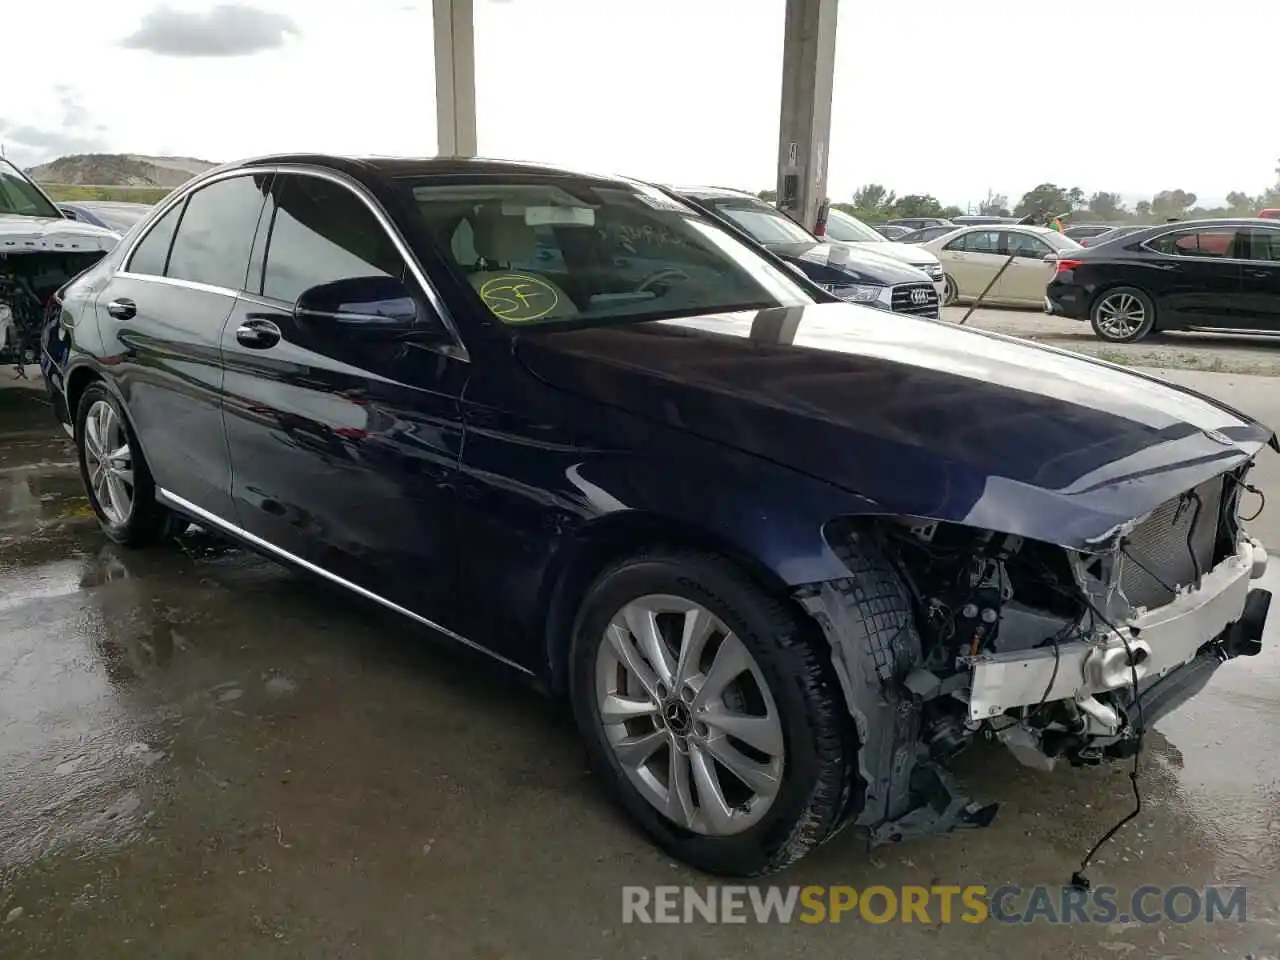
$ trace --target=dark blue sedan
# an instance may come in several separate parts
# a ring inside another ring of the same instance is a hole
[[[712,874],[757,875],[785,867],[851,822],[882,842],[990,823],[996,805],[970,802],[942,765],[976,736],[999,738],[1032,764],[1132,757],[1143,728],[1192,693],[1229,658],[1258,652],[1270,594],[1251,587],[1267,558],[1237,520],[1248,469],[1274,436],[1254,419],[1194,393],[1092,359],[927,319],[845,303],[795,273],[783,260],[669,193],[635,182],[515,163],[280,156],[215,168],[168,197],[112,252],[54,296],[43,338],[43,365],[55,410],[75,439],[88,498],[107,538],[135,547],[156,546],[196,523],[336,585],[569,700],[601,782],[669,854]]]

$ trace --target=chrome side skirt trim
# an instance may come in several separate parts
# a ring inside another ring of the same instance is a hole
[[[339,576],[328,571],[234,525],[212,513],[158,486],[156,492],[158,499],[200,521],[206,522],[291,563],[431,629],[468,648],[484,654],[528,676],[534,676],[533,671],[473,641]]]

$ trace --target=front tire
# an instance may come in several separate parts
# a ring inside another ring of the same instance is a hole
[[[81,474],[90,503],[106,536],[117,543],[133,547],[151,546],[174,538],[187,525],[156,501],[154,481],[120,402],[98,381],[86,387],[77,406],[75,421],[75,435]]]
[[[959,292],[957,283],[949,273],[944,276],[944,283],[943,306],[951,306],[957,304],[959,297]]]
[[[1130,343],[1138,341],[1149,335],[1154,328],[1156,317],[1155,307],[1150,297],[1143,291],[1133,287],[1117,287],[1105,291],[1095,300],[1090,312],[1091,326],[1098,338],[1112,343]]]
[[[570,663],[571,698],[595,771],[605,776],[625,808],[668,855],[710,874],[739,877],[761,876],[785,868],[835,833],[843,824],[855,782],[856,741],[827,649],[812,636],[803,614],[774,599],[728,561],[715,555],[662,551],[632,557],[605,571],[589,590],[578,617]]]

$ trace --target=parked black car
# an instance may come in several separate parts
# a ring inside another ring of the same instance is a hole
[[[1114,342],[1136,342],[1154,331],[1187,330],[1222,330],[1280,332],[1280,223],[1262,219],[1196,220],[1150,227],[1109,242],[1083,249],[1057,263],[1057,272],[1046,287],[1046,311],[1090,322],[1097,337]]]
[[[927,273],[896,258],[821,240],[774,206],[747,193],[714,187],[674,188],[673,194],[695,206],[799,269],[810,279],[841,299],[896,312],[931,317],[939,317],[940,295]]]
[[[1080,241],[1082,246],[1089,247],[1099,246],[1117,239],[1151,228],[1150,224],[1129,224],[1113,227],[1105,232]]]
[[[1131,755],[1142,727],[1192,693],[1228,657],[1257,652],[1269,595],[1248,588],[1267,556],[1236,522],[1246,471],[1273,433],[1248,417],[1200,395],[1091,359],[953,325],[841,303],[792,273],[782,261],[665,192],[638,183],[506,162],[280,156],[215,168],[177,190],[111,253],[55,296],[43,340],[43,365],[55,412],[74,435],[89,501],[109,539],[135,547],[161,542],[195,522],[351,591],[569,698],[600,778],[670,855],[717,874],[754,875],[783,867],[852,821],[881,841],[989,823],[995,808],[967,802],[940,764],[975,737],[993,734],[1036,763]]]

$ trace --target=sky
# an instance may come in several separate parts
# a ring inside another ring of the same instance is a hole
[[[1280,27],[1280,3],[1248,0],[840,0],[828,180],[832,200],[847,200],[862,183],[879,182],[898,193],[932,193],[944,203],[976,204],[992,190],[1013,200],[1040,182],[1119,192],[1132,202],[1163,189],[1185,189],[1213,201],[1236,189],[1255,194],[1275,182],[1280,143],[1267,52]],[[228,3],[134,0],[5,0],[0,139],[10,160],[25,166],[77,151],[177,155],[220,161],[279,151],[311,150],[346,154],[431,155],[436,151],[431,1],[423,0],[244,0]],[[785,0],[475,0],[479,153],[676,183],[710,183],[756,190],[775,186]]]

